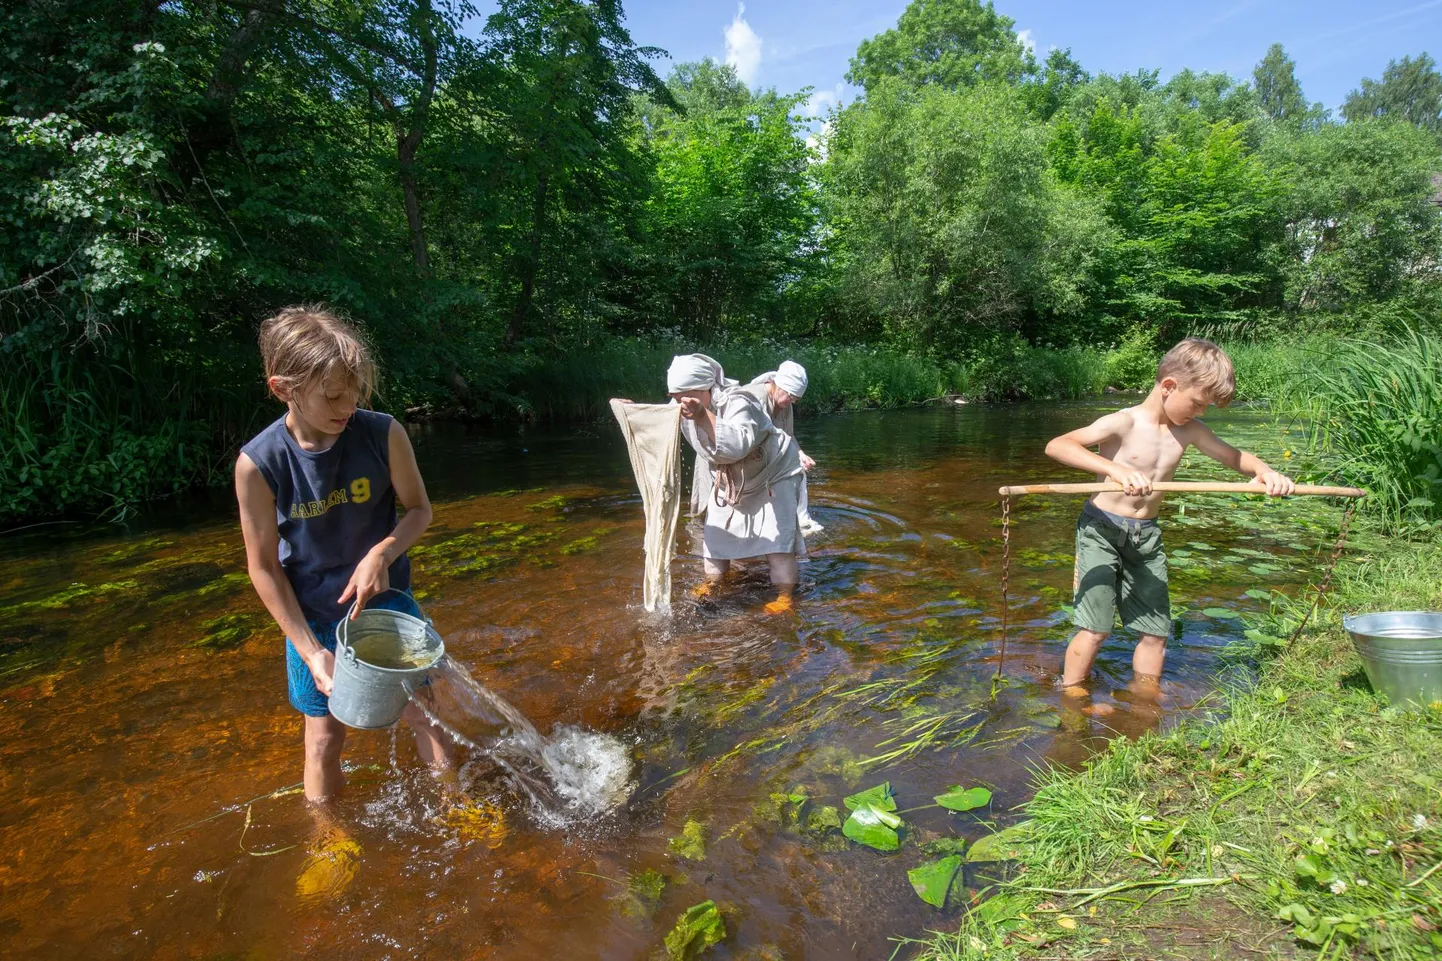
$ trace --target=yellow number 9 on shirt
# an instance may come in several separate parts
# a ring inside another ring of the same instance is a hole
[[[353,481],[350,486],[351,503],[364,503],[370,499],[371,495],[371,488],[369,479],[364,476]]]

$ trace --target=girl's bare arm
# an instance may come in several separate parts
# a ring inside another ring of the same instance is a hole
[[[280,563],[275,499],[268,485],[253,461],[243,453],[236,460],[235,483],[249,576],[264,606],[310,668],[318,688],[325,694],[330,694],[334,658],[320,643],[304,617],[297,599]]]

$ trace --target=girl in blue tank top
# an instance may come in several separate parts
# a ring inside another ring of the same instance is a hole
[[[411,570],[406,552],[427,528],[433,514],[407,433],[391,416],[358,407],[368,399],[375,381],[375,366],[358,331],[328,311],[293,306],[261,324],[260,341],[268,387],[288,411],[244,446],[237,461],[235,479],[250,578],[261,599],[285,635],[290,703],[305,716],[304,790],[307,798],[318,801],[335,795],[344,784],[340,760],[347,729],[327,712],[334,671],[335,625],[379,593],[399,600],[385,604],[418,613],[408,594]],[[413,702],[403,715],[414,731],[421,757],[435,769],[450,768],[450,747]],[[397,521],[397,502],[406,510]],[[338,852],[355,855],[342,843]]]

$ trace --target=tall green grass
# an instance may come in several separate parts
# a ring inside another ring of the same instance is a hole
[[[1275,409],[1307,426],[1312,444],[1340,455],[1335,473],[1370,489],[1369,506],[1394,531],[1434,525],[1442,515],[1442,365],[1442,336],[1409,329],[1380,342],[1342,339],[1294,350],[1293,366],[1271,389]]]

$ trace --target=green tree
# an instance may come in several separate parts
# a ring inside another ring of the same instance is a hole
[[[879,317],[898,341],[918,346],[957,347],[1020,325],[1029,316],[1078,312],[1094,252],[1107,241],[1109,231],[1095,204],[1056,183],[1047,170],[1044,129],[1031,123],[1017,88],[987,84],[958,92],[931,85],[914,92],[895,80],[877,83],[865,101],[850,105],[837,116],[823,173],[830,230],[844,277],[844,295],[856,308]]]
[[[486,26],[488,75],[495,81],[489,98],[508,139],[506,178],[503,188],[508,196],[510,309],[504,342],[514,345],[533,331],[538,286],[546,281],[580,298],[597,265],[595,254],[610,248],[614,226],[588,213],[620,211],[640,201],[647,173],[631,149],[631,126],[636,122],[635,93],[646,92],[670,106],[671,95],[646,61],[658,51],[636,46],[623,24],[623,14],[616,0],[589,3],[579,0],[505,0]]]
[[[1261,110],[1274,121],[1285,122],[1302,118],[1308,113],[1308,106],[1295,75],[1295,62],[1287,56],[1281,43],[1273,43],[1253,71],[1254,87]]]
[[[661,295],[664,316],[673,317],[683,329],[704,336],[721,331],[774,330],[783,313],[788,283],[810,267],[809,249],[814,248],[817,213],[804,125],[793,112],[806,93],[785,97],[769,92],[753,96],[736,77],[733,68],[710,61],[679,65],[667,81],[675,102],[686,112],[657,106],[648,125],[648,143],[655,160],[655,181],[643,219],[651,266],[650,287]]]
[[[956,90],[985,81],[1016,81],[1035,70],[1034,59],[1017,37],[1012,19],[996,12],[991,2],[982,3],[977,0],[912,0],[900,17],[896,27],[861,42],[845,78],[870,92],[882,78],[897,77],[910,86],[933,84]]]
[[[1435,61],[1424,51],[1415,59],[1405,56],[1399,61],[1390,61],[1380,82],[1367,78],[1362,80],[1360,88],[1350,93],[1342,108],[1343,115],[1349,122],[1371,117],[1400,119],[1437,134],[1442,133],[1442,74],[1438,74]]]
[[[1065,106],[1075,91],[1090,81],[1091,77],[1071,55],[1071,50],[1052,49],[1042,65],[1040,71],[1026,80],[1026,99],[1033,113],[1044,120],[1049,119]]]
[[[1239,320],[1244,309],[1265,304],[1275,287],[1264,258],[1276,231],[1271,202],[1277,188],[1266,166],[1247,148],[1242,126],[1223,119],[1210,123],[1198,116],[1177,124],[1177,131],[1152,139],[1142,110],[1115,106],[1103,98],[1085,125],[1078,126],[1069,119],[1057,125],[1048,155],[1061,178],[1105,197],[1109,219],[1120,228],[1121,238],[1101,257],[1099,308],[1125,322],[1186,328],[1198,321]]]
[[[1266,158],[1283,187],[1278,204],[1284,230],[1278,244],[1286,282],[1284,303],[1288,308],[1312,312],[1333,311],[1400,298],[1442,281],[1442,212],[1429,201],[1434,188],[1430,178],[1438,163],[1436,145],[1426,132],[1412,126],[1364,118],[1344,125],[1327,124],[1314,133],[1295,132],[1269,141]]]

